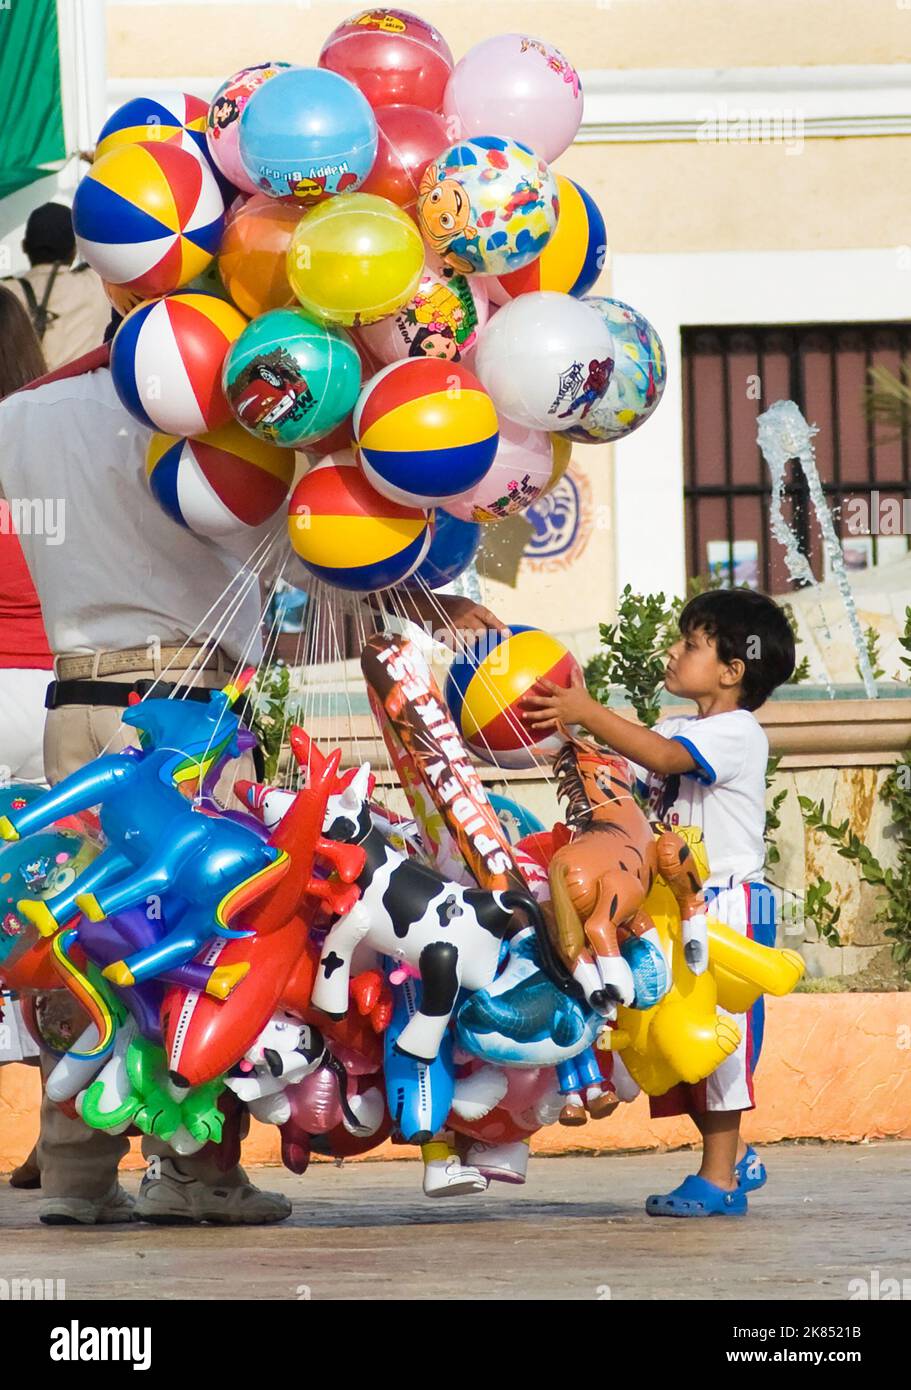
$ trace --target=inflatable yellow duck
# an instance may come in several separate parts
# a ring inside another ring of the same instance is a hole
[[[641,1010],[619,1006],[616,1029],[606,1030],[597,1045],[618,1052],[631,1076],[648,1095],[661,1095],[680,1082],[695,1084],[707,1076],[739,1046],[740,1031],[727,1013],[745,1013],[764,992],[782,997],[792,991],[804,973],[804,962],[797,952],[766,947],[708,916],[709,968],[703,975],[693,975],[684,961],[677,904],[668,886],[658,878],[643,906],[656,926],[665,955],[671,962],[672,988],[653,1008]],[[709,873],[701,831],[693,827],[674,827],[688,844],[704,880]]]

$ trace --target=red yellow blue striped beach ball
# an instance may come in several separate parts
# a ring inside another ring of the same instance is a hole
[[[502,302],[528,292],[551,290],[579,297],[588,293],[596,282],[604,266],[607,253],[607,234],[603,216],[592,198],[582,187],[563,175],[556,174],[559,197],[559,214],[555,230],[540,256],[528,265],[499,277],[492,294],[494,302]]]
[[[370,485],[350,452],[340,451],[317,462],[299,482],[289,502],[289,532],[291,543],[309,573],[335,587],[363,593],[393,586],[414,572],[427,554],[432,536],[432,513],[388,499]]]
[[[446,683],[446,699],[454,720],[468,746],[483,761],[505,768],[532,768],[554,754],[565,740],[554,726],[529,726],[525,721],[524,696],[535,692],[536,683],[544,677],[562,687],[570,687],[573,672],[579,670],[577,660],[558,639],[536,628],[512,624],[506,636],[491,631],[476,648],[461,651],[453,661]]]
[[[96,161],[112,150],[128,144],[144,142],[175,143],[182,149],[201,154],[208,160],[207,144],[205,136],[208,105],[204,100],[191,94],[172,91],[149,96],[138,96],[124,103],[107,119],[98,136],[94,156]]]
[[[248,322],[233,306],[212,295],[187,291],[138,305],[121,324],[112,343],[111,369],[114,385],[122,404],[143,426],[179,436],[197,436],[227,423],[232,414],[221,384],[222,368],[229,348]]]
[[[224,204],[215,176],[201,157],[173,142],[142,142],[119,145],[95,161],[79,185],[73,200],[73,225],[80,254],[105,281],[137,291],[147,297],[159,296],[184,286],[206,269],[218,248],[224,228]]]
[[[365,384],[354,410],[353,425],[357,457],[367,479],[383,495],[395,501],[418,506],[434,506],[475,488],[493,465],[499,439],[497,415],[491,399],[475,376],[459,363],[433,359],[403,359],[384,368]]]
[[[149,443],[146,463],[147,477],[152,494],[169,517],[197,535],[215,539],[240,533],[259,526],[276,513],[286,499],[294,474],[294,451],[265,443],[233,421],[216,430],[191,439],[155,432]]]

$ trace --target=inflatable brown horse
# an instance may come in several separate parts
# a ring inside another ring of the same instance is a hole
[[[681,836],[660,826],[653,829],[632,793],[633,770],[625,759],[581,740],[571,739],[562,748],[554,761],[559,797],[566,802],[567,840],[554,854],[549,866],[556,950],[593,1009],[609,1015],[616,1004],[632,1005],[635,990],[632,971],[620,951],[620,941],[652,931],[654,945],[659,946],[657,932],[643,905],[658,873],[667,882],[680,908],[685,957],[693,973],[701,973],[707,966],[707,926],[701,879],[689,849]]]

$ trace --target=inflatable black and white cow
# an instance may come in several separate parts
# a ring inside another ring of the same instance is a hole
[[[461,987],[471,991],[487,987],[496,976],[502,945],[525,925],[515,915],[518,910],[527,916],[540,934],[545,930],[538,906],[530,895],[517,891],[500,892],[468,888],[445,879],[433,869],[397,852],[373,822],[367,802],[370,767],[364,763],[346,790],[329,797],[322,831],[329,839],[358,844],[366,853],[366,864],[356,883],[362,892],[357,904],[331,927],[324,944],[312,996],[312,1004],[337,1019],[346,1014],[352,955],[361,942],[396,960],[407,962],[419,970],[422,984],[422,1007],[408,1022],[395,1044],[400,1052],[427,1064],[436,1058]]]

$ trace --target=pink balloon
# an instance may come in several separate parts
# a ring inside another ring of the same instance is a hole
[[[474,279],[456,274],[438,262],[439,270],[428,261],[417,291],[412,299],[396,313],[374,324],[364,326],[357,331],[362,346],[383,366],[408,357],[431,357],[460,362],[474,346],[488,316],[488,301],[486,291],[474,283]]]
[[[513,1142],[540,1129],[541,1125],[534,1111],[535,1104],[556,1086],[556,1080],[553,1068],[532,1068],[511,1067],[503,1069],[507,1076],[507,1091],[502,1101],[479,1120],[465,1121],[454,1113],[450,1114],[447,1123],[456,1131],[492,1144]],[[470,1069],[475,1070],[483,1064],[478,1063]]]
[[[239,158],[238,141],[240,115],[255,91],[278,72],[291,66],[288,62],[276,61],[263,63],[240,70],[220,86],[209,108],[206,127],[206,139],[211,157],[223,175],[241,191],[251,194],[259,191],[244,170]]]
[[[530,1068],[512,1067],[507,1069],[508,1083],[506,1095],[500,1104],[508,1112],[515,1122],[532,1131],[539,1128],[539,1122],[534,1113],[534,1107],[556,1084],[552,1068]]]
[[[286,1094],[291,1106],[291,1118],[299,1129],[311,1134],[322,1134],[332,1129],[342,1121],[342,1111],[339,1099],[338,1083],[334,1074],[324,1066],[287,1088]]]
[[[445,510],[461,520],[485,523],[493,523],[522,510],[536,500],[549,487],[553,473],[553,446],[549,433],[530,429],[500,416],[498,449],[491,469],[475,488],[445,505]]]
[[[443,102],[444,116],[457,119],[455,139],[484,135],[510,138],[528,146],[549,164],[567,149],[578,132],[583,112],[583,97],[578,73],[558,49],[521,33],[496,36],[473,46],[456,66],[446,86]]]
[[[362,1053],[351,1047],[333,1040],[332,1045],[332,1051],[335,1056],[343,1065],[350,1076],[358,1077],[375,1073],[376,1069],[376,1060],[367,1057]]]
[[[510,301],[510,296],[501,284],[498,276],[472,276],[472,282],[473,286],[480,281],[489,298],[492,313],[496,307],[501,307]]]

